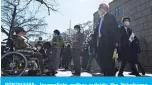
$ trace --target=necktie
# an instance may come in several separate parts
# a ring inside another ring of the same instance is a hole
[[[103,19],[102,17],[100,20],[100,22],[98,30],[98,36],[101,37],[101,30]]]
[[[102,17],[100,20],[98,31],[98,35],[97,44],[97,48],[99,45],[99,40],[100,42],[99,38],[101,37],[101,30],[103,19]]]
[[[129,38],[129,35],[128,28],[125,29],[128,36]]]
[[[45,55],[47,52],[47,48],[45,51]]]

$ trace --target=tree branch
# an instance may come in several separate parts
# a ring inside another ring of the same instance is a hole
[[[9,33],[5,30],[6,28],[5,29],[2,25],[1,28],[1,32],[5,33],[8,37]]]
[[[58,10],[54,9],[53,5],[50,5],[45,2],[42,0],[35,0],[39,2],[40,2],[40,3],[45,5],[48,9],[48,13],[50,16],[50,8],[52,11],[56,11]]]

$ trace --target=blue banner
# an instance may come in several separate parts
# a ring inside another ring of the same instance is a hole
[[[152,77],[1,77],[1,85],[152,85]]]

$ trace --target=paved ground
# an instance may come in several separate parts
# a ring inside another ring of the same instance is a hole
[[[72,72],[70,71],[65,71],[59,70],[57,74],[55,75],[58,76],[68,76],[66,77],[71,76],[72,76]],[[82,76],[86,77],[84,76],[88,77],[97,76],[102,76],[102,74],[98,73],[94,73],[90,74],[92,73],[82,72],[81,75]],[[124,76],[129,76],[134,77],[136,76],[130,75],[128,74],[131,72],[124,72],[124,74],[123,72]],[[152,77],[152,74],[147,73],[145,76],[149,76]],[[116,73],[116,75],[117,75],[117,74]]]

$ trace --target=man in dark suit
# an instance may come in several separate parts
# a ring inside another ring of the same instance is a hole
[[[132,31],[129,27],[130,23],[130,18],[126,17],[122,20],[124,26],[121,27],[120,32],[120,44],[121,54],[123,55],[119,56],[122,61],[120,70],[118,76],[123,76],[123,72],[127,62],[128,64],[129,62],[132,71],[133,71],[136,76],[140,76],[135,66],[135,64],[138,60],[136,49],[136,44],[137,38],[134,36],[131,37],[132,33]]]
[[[116,31],[118,27],[115,17],[109,13],[108,14],[109,7],[105,4],[100,4],[98,10],[98,12],[100,16],[99,22],[96,27],[95,31],[94,35],[95,33],[95,37],[97,44],[96,42],[97,50],[97,57],[100,61],[100,67],[102,71],[104,74],[104,76],[115,76],[116,70],[115,72],[114,63],[112,57],[115,46],[118,46],[118,39],[115,38],[118,38],[117,35]]]

